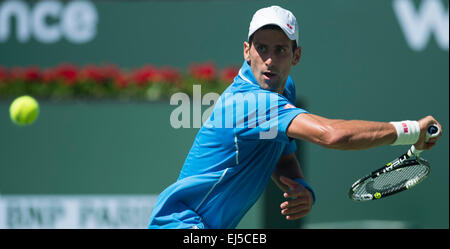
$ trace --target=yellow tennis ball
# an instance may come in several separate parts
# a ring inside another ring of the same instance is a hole
[[[375,199],[376,198],[377,199],[381,198],[381,193],[377,192],[374,194]]]
[[[39,105],[37,101],[31,96],[26,95],[17,98],[11,103],[9,111],[10,111],[10,115],[11,119],[15,124],[23,126],[31,124],[35,121],[39,114]]]

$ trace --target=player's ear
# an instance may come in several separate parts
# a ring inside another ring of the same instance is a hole
[[[243,51],[244,59],[248,62],[250,63],[250,44],[246,41],[244,41],[243,46]]]
[[[293,66],[297,65],[300,61],[301,55],[301,49],[302,47],[300,46],[296,48],[294,52],[293,60],[292,64]]]

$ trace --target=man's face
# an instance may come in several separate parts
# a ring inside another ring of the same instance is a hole
[[[252,46],[248,42],[244,42],[244,58],[250,65],[254,75],[261,88],[279,93],[283,93],[285,84],[291,67],[299,63],[301,52],[301,47],[298,47],[293,53],[292,48],[292,41],[286,36],[282,30],[272,29],[263,29],[255,32],[253,36]]]

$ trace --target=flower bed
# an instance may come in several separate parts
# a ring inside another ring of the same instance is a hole
[[[14,97],[27,94],[40,98],[58,99],[79,98],[97,99],[102,98],[117,99],[129,99],[152,100],[168,99],[173,93],[184,92],[191,95],[193,84],[202,84],[202,94],[210,92],[222,93],[238,73],[239,68],[232,66],[218,70],[214,63],[191,64],[185,73],[171,67],[158,67],[147,65],[131,70],[124,70],[115,65],[88,65],[81,67],[65,63],[52,68],[43,69],[35,66],[21,68],[17,67],[8,68],[0,66],[0,98]]]

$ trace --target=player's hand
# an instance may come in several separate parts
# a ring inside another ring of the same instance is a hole
[[[280,181],[289,187],[289,191],[283,194],[284,198],[290,199],[280,204],[281,210],[281,214],[286,216],[286,220],[295,220],[303,217],[307,215],[310,211],[312,207],[314,201],[312,193],[307,189],[297,182],[289,178],[280,175]]]
[[[431,116],[428,116],[418,121],[420,126],[421,132],[419,139],[416,144],[414,144],[415,148],[419,150],[428,150],[432,148],[436,143],[442,134],[442,128],[440,124]],[[425,142],[427,130],[430,125],[433,125],[431,124],[436,124],[440,129],[441,132],[438,136],[431,138],[426,142]]]

